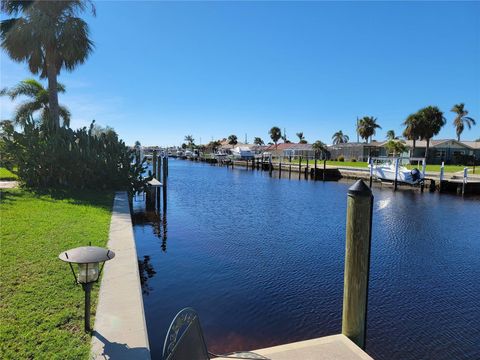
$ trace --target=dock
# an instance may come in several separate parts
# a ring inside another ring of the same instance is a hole
[[[311,360],[372,360],[372,358],[344,335],[340,334],[303,341],[266,348],[252,351],[254,353],[262,356],[270,360],[290,360],[294,359]],[[232,357],[217,357],[216,360],[225,360],[232,359]]]

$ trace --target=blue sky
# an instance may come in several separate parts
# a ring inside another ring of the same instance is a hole
[[[192,134],[198,143],[236,134],[242,141],[247,133],[250,143],[256,135],[268,141],[268,129],[275,125],[286,129],[288,137],[294,141],[296,132],[303,131],[308,141],[321,140],[330,144],[332,133],[341,129],[354,141],[356,116],[375,115],[382,128],[375,137],[381,141],[390,128],[401,134],[403,120],[411,113],[426,105],[438,105],[445,113],[449,123],[441,130],[439,138],[454,137],[452,105],[463,101],[478,125],[462,134],[464,139],[480,138],[480,2],[134,2],[96,2],[97,17],[86,17],[91,29],[91,35],[96,47],[88,61],[71,73],[63,71],[58,79],[68,88],[59,101],[71,109],[73,116],[72,127],[86,126],[94,118],[99,124],[112,126],[129,145],[138,139],[144,144],[172,145],[181,143],[185,135]],[[14,63],[1,51],[1,87],[10,86],[31,75],[25,64]],[[1,97],[1,119],[8,118],[16,105]]]

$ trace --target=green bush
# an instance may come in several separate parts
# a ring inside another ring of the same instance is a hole
[[[342,162],[346,161],[345,160],[344,156],[339,156],[338,159],[338,161]]]
[[[353,159],[352,157],[351,162],[357,162],[357,161],[354,157]]]
[[[132,166],[133,153],[117,135],[113,130],[98,134],[93,134],[94,125],[93,121],[88,131],[86,127],[76,130],[68,128],[61,128],[53,132],[48,130],[43,126],[33,122],[29,122],[25,125],[23,133],[15,131],[11,125],[4,126],[4,141],[2,148],[5,155],[2,160],[2,165],[11,170],[15,163],[16,167],[15,172],[25,186],[35,188],[57,188],[62,187],[74,189],[123,189],[132,191],[145,183],[142,175],[144,162],[137,161]]]

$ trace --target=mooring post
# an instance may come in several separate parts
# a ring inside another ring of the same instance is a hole
[[[444,163],[443,160],[441,165],[439,179],[440,177],[439,186],[439,192],[442,192],[442,184],[444,180]]]
[[[163,199],[163,207],[164,211],[166,211],[167,205],[167,182],[168,166],[168,162],[167,157],[164,157],[163,166],[163,177],[162,181]]]
[[[289,155],[289,179],[291,179],[292,161],[292,157],[293,156]]]
[[[373,178],[373,162],[371,158],[369,156],[368,158],[369,174],[369,187],[372,188]]]
[[[279,178],[281,178],[282,166],[281,157],[279,157]]]
[[[422,169],[423,181],[421,183],[421,192],[425,191],[424,190],[425,182],[424,178],[425,180],[426,168],[426,160],[424,157],[422,160]]]
[[[465,188],[468,181],[467,176],[468,178],[468,168],[466,167],[465,166],[463,175],[462,190],[462,197],[464,196],[465,192]]]
[[[365,348],[367,318],[368,290],[369,276],[372,220],[373,198],[372,192],[361,179],[348,189],[347,208],[346,239],[344,282],[343,310],[342,319],[342,334],[346,336],[361,348]]]
[[[399,161],[401,159],[397,158],[395,160],[395,174],[394,187],[394,191],[398,190],[397,189],[398,179]]]
[[[314,180],[317,180],[317,154],[315,151],[314,160]]]
[[[269,159],[269,174],[272,175],[273,168],[272,159],[272,154],[270,154]]]
[[[309,158],[307,154],[306,158],[306,162],[305,175],[305,179],[309,180],[308,179],[309,165]]]
[[[153,151],[152,160],[152,174],[155,179],[156,177],[157,166],[156,168],[157,161],[157,150],[155,150]]]
[[[325,176],[326,170],[326,157],[323,162],[323,181],[325,181],[325,180],[326,174]]]
[[[300,181],[301,177],[301,164],[302,158],[303,157],[299,156],[299,174],[298,178]]]

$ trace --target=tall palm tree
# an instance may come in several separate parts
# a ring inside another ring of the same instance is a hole
[[[297,134],[296,132],[296,136],[299,138],[299,143],[304,144],[308,143],[307,142],[304,136],[304,133],[303,132],[299,132]]]
[[[342,130],[335,132],[332,137],[333,143],[333,144],[346,143],[349,141],[349,136],[343,134]]]
[[[470,130],[472,126],[476,124],[475,120],[472,118],[467,116],[469,112],[465,109],[464,108],[464,103],[458,103],[460,104],[455,104],[451,110],[453,113],[457,114],[454,120],[453,124],[456,128],[457,140],[460,141],[460,136],[464,129],[465,125],[466,124]]]
[[[238,143],[238,139],[237,136],[232,134],[228,138],[228,142],[231,146],[232,144],[232,148]]]
[[[90,3],[92,14],[95,15],[95,9],[92,3],[84,0],[70,1],[23,1],[1,0],[1,11],[13,17],[2,21],[0,25],[0,35],[1,45],[13,60],[19,62],[27,62],[31,72],[48,79],[48,91],[51,121],[54,128],[60,128],[60,108],[58,102],[58,90],[57,78],[62,68],[71,71],[78,65],[84,63],[93,49],[93,43],[89,38],[89,29],[87,23],[76,15],[86,9]]]
[[[312,144],[312,148],[315,152],[316,157],[317,156],[320,154],[325,154],[327,150],[327,148],[326,144],[319,140],[317,140]]]
[[[276,150],[278,141],[282,138],[281,128],[275,126],[271,128],[269,132],[271,138],[275,145]]]
[[[255,137],[254,140],[254,144],[260,146],[264,145],[264,141],[259,137]]]
[[[40,122],[45,125],[51,127],[51,111],[49,101],[50,100],[48,90],[44,88],[42,84],[34,79],[25,79],[15,86],[9,89],[5,88],[0,91],[0,96],[7,95],[13,100],[22,96],[29,98],[29,99],[20,104],[16,109],[12,119],[14,123],[23,127],[29,121],[34,121],[34,114],[40,111]],[[59,114],[62,121],[62,125],[66,127],[70,126],[70,119],[71,115],[69,111],[66,107],[59,105]],[[59,92],[64,93],[66,88],[59,82],[57,87]]]
[[[187,145],[190,149],[191,150],[193,149],[194,143],[194,139],[192,135],[187,135],[184,137],[184,141],[188,144]]]
[[[377,118],[370,116],[364,116],[363,118],[359,120],[357,128],[357,130],[361,138],[368,142],[368,139],[372,140],[373,135],[377,134],[376,133],[376,129],[381,129],[380,125],[376,123],[377,119]]]
[[[397,139],[397,135],[396,137],[395,132],[394,130],[388,130],[386,136],[387,140],[393,140]]]
[[[420,137],[422,140],[426,140],[425,158],[428,158],[428,152],[431,138],[439,133],[442,127],[446,124],[446,120],[439,108],[435,106],[428,106],[418,111],[418,113],[420,120]]]

